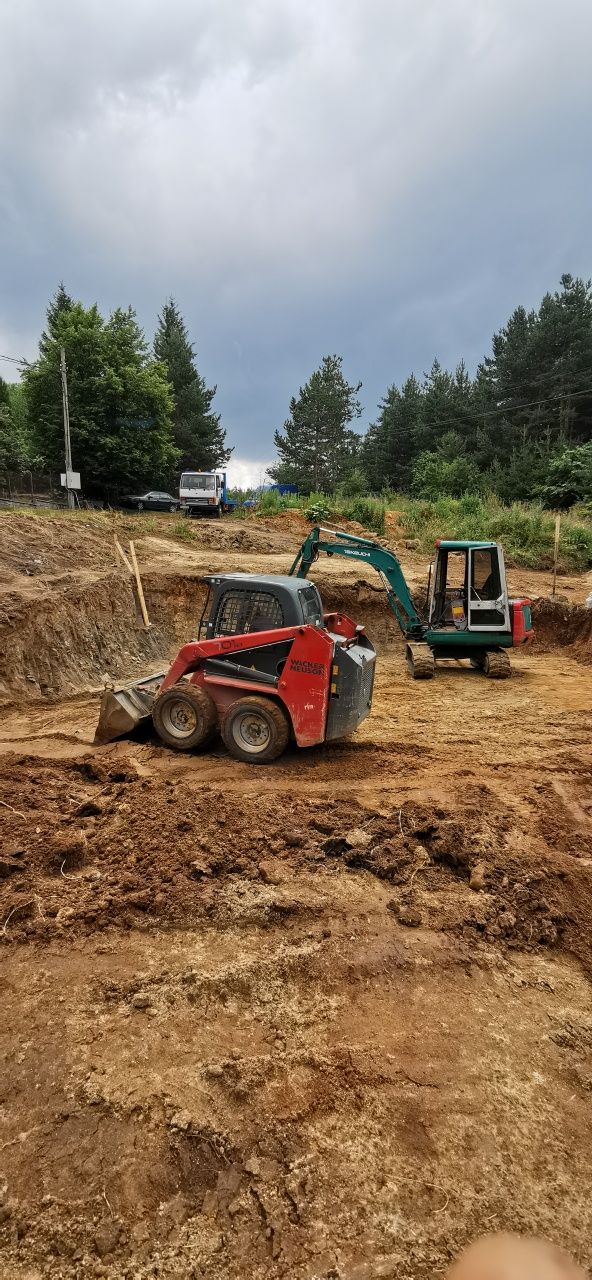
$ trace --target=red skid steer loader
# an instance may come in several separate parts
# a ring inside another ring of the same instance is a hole
[[[163,743],[180,751],[204,747],[219,728],[226,747],[235,758],[251,763],[268,763],[281,755],[292,737],[300,748],[351,735],[371,709],[376,654],[363,628],[341,613],[324,613],[317,587],[294,576],[235,574],[208,577],[209,590],[196,641],[183,645],[168,672],[103,695],[95,742],[103,743],[128,734],[142,721],[150,718]]]

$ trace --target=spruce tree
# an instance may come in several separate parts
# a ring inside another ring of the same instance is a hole
[[[173,431],[175,444],[180,454],[178,465],[180,469],[212,470],[227,462],[232,452],[226,445],[226,433],[220,422],[220,415],[211,410],[217,387],[208,388],[204,379],[197,370],[193,346],[190,342],[186,326],[174,300],[170,298],[165,304],[159,318],[154,343],[154,357],[165,366],[173,397]]]
[[[54,296],[50,301],[47,311],[47,327],[42,333],[39,344],[40,355],[45,355],[49,348],[51,343],[55,338],[60,318],[65,313],[71,310],[74,304],[73,300],[67,292],[62,280],[59,285]]]
[[[342,373],[342,357],[332,355],[323,357],[321,365],[290,402],[290,413],[284,424],[283,432],[276,430],[274,440],[280,461],[268,471],[273,479],[296,483],[304,494],[316,491],[330,493],[345,480],[357,464],[360,450],[360,437],[349,425],[362,414],[358,394],[362,384],[349,384]]]

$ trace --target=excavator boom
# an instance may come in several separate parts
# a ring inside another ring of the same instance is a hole
[[[416,609],[400,563],[395,553],[370,540],[341,531],[315,526],[302,544],[289,572],[299,577],[306,577],[311,566],[321,552],[368,563],[378,572],[383,581],[390,607],[406,638],[418,642],[423,640],[426,628]]]

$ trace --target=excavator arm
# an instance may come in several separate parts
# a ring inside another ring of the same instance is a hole
[[[310,568],[321,552],[331,556],[336,555],[370,564],[381,577],[390,607],[405,637],[410,641],[422,642],[426,629],[416,609],[400,563],[396,555],[379,544],[367,539],[341,531],[315,526],[311,531],[300,548],[288,573],[303,578],[307,577]]]

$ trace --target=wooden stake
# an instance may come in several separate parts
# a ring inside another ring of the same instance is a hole
[[[116,535],[114,537],[114,542],[116,551],[119,555],[125,566],[131,575],[133,575],[133,569]]]
[[[556,585],[557,567],[559,552],[560,529],[561,519],[561,514],[557,512],[555,519],[554,561],[553,572],[553,581],[552,596],[554,597],[556,593]]]
[[[143,619],[146,628],[150,627],[144,594],[142,586],[138,564],[136,555],[134,542],[130,540],[130,553],[136,580],[139,601]]]

